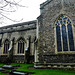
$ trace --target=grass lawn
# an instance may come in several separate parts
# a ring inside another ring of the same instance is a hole
[[[75,75],[75,71],[70,71],[58,70],[46,69],[29,69],[27,68],[31,66],[32,68],[33,64],[19,64],[13,63],[10,65],[20,65],[22,67],[16,67],[18,68],[14,70],[21,71],[29,72],[33,72],[35,73],[31,75]],[[4,74],[0,72],[0,75],[7,75],[5,74]],[[3,66],[3,64],[0,64],[0,66]]]

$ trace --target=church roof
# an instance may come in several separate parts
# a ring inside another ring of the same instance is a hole
[[[0,34],[6,33],[10,33],[15,32],[24,31],[36,29],[36,25],[37,21],[35,20],[33,21],[25,22],[14,24],[2,27],[0,27]]]
[[[0,28],[1,29],[5,29],[15,27],[26,25],[29,25],[34,23],[35,25],[37,21],[35,20],[31,21],[25,22],[14,24],[1,27]]]

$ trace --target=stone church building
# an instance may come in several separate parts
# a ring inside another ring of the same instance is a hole
[[[36,20],[34,21],[26,22],[12,25],[6,26],[0,28],[0,57],[1,61],[6,62],[7,61],[7,57],[8,58],[14,62],[21,63],[28,63],[28,62],[32,63],[34,60],[34,43],[36,39]]]
[[[47,0],[47,1],[41,4],[40,7],[40,16],[36,19],[38,20],[22,23],[16,24],[8,26],[2,27],[0,29],[0,60],[8,58],[6,57],[12,58],[13,61],[19,63],[33,63],[34,61],[34,67],[41,67],[48,66],[46,67],[57,65],[64,65],[62,66],[69,65],[75,65],[75,33],[75,0]]]

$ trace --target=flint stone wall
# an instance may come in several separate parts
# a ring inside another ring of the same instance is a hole
[[[74,59],[75,61],[75,55],[68,53],[70,54],[65,54],[65,55],[61,53],[60,56],[57,52],[57,54],[55,53],[56,49],[55,38],[56,40],[55,31],[55,22],[59,16],[63,14],[67,16],[72,20],[74,28],[74,34],[75,32],[75,0],[63,0],[63,2],[62,4],[62,0],[47,0],[46,2],[40,5],[41,14],[38,18],[39,35],[38,42],[39,40],[38,45],[38,58],[39,62],[45,62],[43,61],[50,63],[64,63],[62,62],[67,63],[75,63]],[[75,34],[74,36],[74,41],[75,39]]]

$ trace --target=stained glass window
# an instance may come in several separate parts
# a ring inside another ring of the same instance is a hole
[[[24,39],[22,38],[21,37],[18,41],[18,53],[24,53]]]
[[[64,25],[62,25],[62,34],[63,46],[63,51],[68,51],[68,46],[67,37],[66,26]]]
[[[72,29],[72,25],[68,24],[67,26],[68,30],[68,35],[69,41],[70,51],[74,51],[74,42]]]
[[[64,15],[60,16],[56,22],[55,26],[56,24],[56,34],[57,46],[57,50],[58,52],[67,51],[75,51],[74,46],[74,42],[73,33],[71,20],[67,17],[67,16]]]
[[[62,49],[61,46],[62,48],[61,43],[61,39],[60,28],[58,25],[56,28],[57,40],[57,48],[59,52],[63,50]]]

